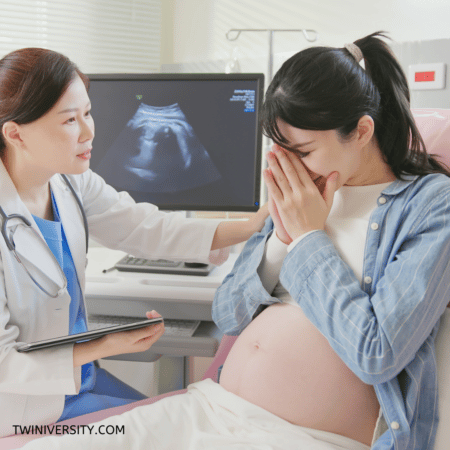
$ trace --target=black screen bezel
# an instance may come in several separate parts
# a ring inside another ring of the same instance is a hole
[[[182,80],[191,81],[200,81],[204,80],[209,81],[219,80],[234,81],[257,81],[256,98],[257,98],[256,119],[255,159],[254,164],[255,175],[253,197],[253,204],[244,206],[228,205],[222,205],[215,207],[214,205],[186,204],[168,204],[151,202],[163,210],[204,211],[248,212],[254,212],[260,209],[261,174],[262,154],[262,132],[260,119],[264,93],[264,74],[260,73],[235,73],[231,74],[213,73],[163,73],[141,74],[133,74],[116,73],[112,74],[88,74],[89,81],[126,81],[130,80],[147,81],[178,81]]]

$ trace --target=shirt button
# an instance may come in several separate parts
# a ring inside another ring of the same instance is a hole
[[[391,424],[391,428],[394,430],[398,430],[400,427],[399,423],[395,421],[394,420]]]
[[[379,201],[380,204],[385,204],[387,200],[386,199],[385,197],[380,197],[378,201]]]
[[[372,282],[372,278],[370,276],[366,276],[364,279],[364,281],[366,284],[370,284]]]
[[[373,230],[377,230],[379,227],[380,226],[376,223],[372,223],[371,225],[371,229]]]

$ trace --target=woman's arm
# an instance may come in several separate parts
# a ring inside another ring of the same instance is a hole
[[[295,233],[291,233],[286,229],[277,204],[282,196],[277,184],[281,178],[288,189],[295,187],[282,172],[278,163],[274,164],[275,154],[269,153],[268,158],[271,168],[265,171],[265,179],[268,186],[269,194],[268,210],[270,211],[271,219],[260,233],[255,234],[248,242],[238,259],[232,272],[225,279],[221,287],[217,290],[213,306],[213,319],[221,330],[226,334],[235,335],[240,333],[250,322],[259,311],[261,305],[267,305],[279,301],[270,295],[264,288],[258,273],[264,255],[267,236],[272,229],[276,230],[277,236],[283,243],[288,244],[292,242],[292,236],[297,237]],[[318,181],[311,180],[311,175],[303,165],[294,157],[275,145],[274,147],[277,151],[281,160],[290,161],[289,167],[291,174],[297,176],[293,169],[301,169],[303,176],[309,183],[310,191],[315,191],[316,197],[310,204],[321,203],[324,223],[331,207],[332,199],[336,185],[335,180],[331,176],[329,182],[323,186],[318,186]],[[283,205],[283,217],[294,208]],[[320,228],[314,225],[313,230]],[[311,232],[307,228],[304,233]]]
[[[433,331],[448,302],[450,291],[450,189],[447,179],[444,183],[437,183],[434,188],[424,184],[421,188],[425,194],[415,193],[421,200],[414,201],[414,194],[408,191],[409,198],[396,206],[386,204],[390,209],[385,227],[369,228],[366,246],[366,256],[363,288],[352,271],[341,258],[331,241],[324,231],[312,233],[299,242],[286,257],[280,275],[280,281],[312,322],[327,339],[340,357],[360,379],[369,384],[377,384],[392,379],[410,362]]]
[[[450,282],[441,281],[450,279],[450,230],[448,224],[450,220],[450,198],[448,178],[442,177],[435,184],[436,178],[421,179],[411,187],[408,198],[395,207],[395,197],[389,199],[389,220],[380,213],[384,209],[378,207],[371,217],[372,226],[368,230],[365,255],[363,289],[350,268],[343,261],[329,238],[323,230],[332,202],[337,180],[334,174],[329,175],[322,194],[314,184],[302,163],[288,152],[279,149],[268,155],[271,172],[265,172],[266,183],[280,214],[283,225],[292,239],[297,241],[295,247],[285,259],[280,275],[280,281],[309,318],[325,336],[338,354],[360,379],[369,384],[381,383],[394,377],[410,362],[433,331],[446,303]],[[386,219],[386,226],[382,231],[381,226]],[[302,236],[300,243],[295,239]],[[385,241],[379,244],[383,236]]]
[[[225,278],[221,286],[217,289],[212,308],[212,318],[222,332],[229,335],[237,335],[251,322],[261,305],[268,305],[279,301],[268,293],[263,286],[257,271],[264,255],[266,242],[273,228],[273,223],[270,216],[261,231],[253,235],[247,242],[232,270]]]

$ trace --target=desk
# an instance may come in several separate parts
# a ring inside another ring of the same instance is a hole
[[[189,361],[187,357],[196,356],[212,357],[217,350],[222,334],[212,321],[211,308],[216,289],[231,270],[238,254],[231,254],[229,260],[221,266],[215,267],[208,276],[175,275],[112,271],[105,274],[101,272],[112,266],[126,254],[124,252],[96,247],[91,247],[88,254],[88,264],[86,272],[86,288],[85,295],[88,314],[98,314],[135,317],[145,317],[146,311],[155,310],[167,319],[188,319],[203,320],[192,337],[187,338],[167,337],[163,336],[146,352],[118,355],[108,358],[117,360],[154,362],[162,356],[182,358],[181,363],[184,374],[183,386],[190,382]]]

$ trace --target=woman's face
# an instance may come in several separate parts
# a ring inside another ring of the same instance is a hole
[[[336,170],[339,174],[338,181],[338,187],[348,183],[350,185],[359,183],[359,170],[361,163],[361,152],[356,139],[351,139],[345,142],[340,139],[338,133],[334,130],[319,131],[298,129],[280,120],[277,121],[280,132],[289,142],[286,146],[296,154],[304,164],[310,173],[312,178],[315,180],[321,176],[325,178]]]
[[[77,74],[64,93],[52,109],[43,116],[31,123],[19,126],[20,137],[23,143],[24,157],[28,164],[41,171],[44,176],[51,175],[56,173],[77,174],[82,173],[88,169],[94,135],[94,123],[90,113],[90,101],[85,86],[80,77]]]

